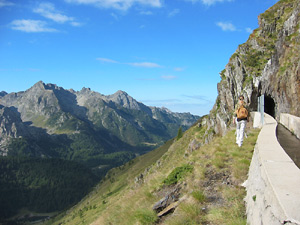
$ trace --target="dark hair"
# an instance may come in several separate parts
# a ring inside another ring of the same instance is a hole
[[[245,96],[241,95],[237,98],[241,99],[239,98],[243,98],[244,101],[244,97]]]

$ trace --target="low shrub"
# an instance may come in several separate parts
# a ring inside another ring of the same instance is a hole
[[[163,182],[166,185],[170,185],[178,183],[187,173],[192,171],[193,170],[193,166],[186,164],[180,167],[175,168],[168,176]]]

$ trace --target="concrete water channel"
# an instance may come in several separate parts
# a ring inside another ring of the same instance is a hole
[[[276,131],[276,135],[279,143],[285,151],[294,162],[299,169],[300,169],[300,140],[286,128],[281,124],[278,123]]]
[[[281,134],[276,135],[277,125],[279,130],[278,122],[270,115],[264,113],[264,119],[262,120],[261,112],[253,112],[253,123],[254,127],[261,127],[261,121],[264,121],[257,139],[251,162],[247,181],[245,183],[247,194],[245,199],[247,208],[247,220],[248,224],[253,225],[261,224],[268,225],[280,225],[285,224],[296,225],[300,225],[300,215],[299,211],[300,207],[300,170],[294,162],[295,158],[292,153],[289,157],[287,147],[285,151],[278,141],[278,137],[286,140],[281,145],[294,143]],[[280,114],[280,122],[298,137],[300,133],[300,118],[289,114]],[[299,145],[296,139],[296,145],[291,149],[299,152]],[[286,133],[291,137],[292,133]],[[300,157],[296,156],[298,160]]]

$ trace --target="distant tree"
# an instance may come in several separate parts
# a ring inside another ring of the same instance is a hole
[[[178,140],[183,136],[183,132],[181,127],[179,127],[177,135],[177,140]]]

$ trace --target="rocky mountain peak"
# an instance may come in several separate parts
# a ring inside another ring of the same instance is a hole
[[[91,91],[91,89],[89,88],[83,87],[80,91],[80,93],[90,93]]]
[[[166,112],[168,113],[172,113],[171,112],[168,108],[164,107],[161,108],[161,109]]]
[[[54,92],[55,86],[51,85],[46,85],[41,80],[25,91],[16,93],[11,93],[6,95],[1,98],[1,104],[7,107],[15,107],[20,114],[23,121],[31,121],[35,118],[39,116],[43,116],[48,117],[56,112],[60,110],[59,102]]]
[[[35,84],[29,89],[25,92],[29,92],[30,94],[37,93],[39,94],[46,91],[51,91],[49,92],[57,91],[61,91],[65,90],[61,87],[59,87],[55,84],[51,84],[51,83],[46,84],[42,81],[40,81]]]
[[[115,93],[111,95],[108,95],[107,98],[108,101],[111,101],[126,108],[138,110],[141,110],[146,107],[141,103],[137,101],[130,96],[124,91],[123,91],[120,90]]]
[[[127,99],[132,99],[132,97],[128,95],[125,91],[119,90],[113,94],[108,96],[108,98],[113,99],[119,100],[119,101]]]
[[[121,95],[129,96],[127,92],[120,90],[119,90],[115,93],[113,94],[116,95],[120,95],[123,96]]]
[[[40,81],[36,83],[28,90],[32,89],[33,90],[41,89],[39,90],[45,90],[45,83],[42,81]]]

